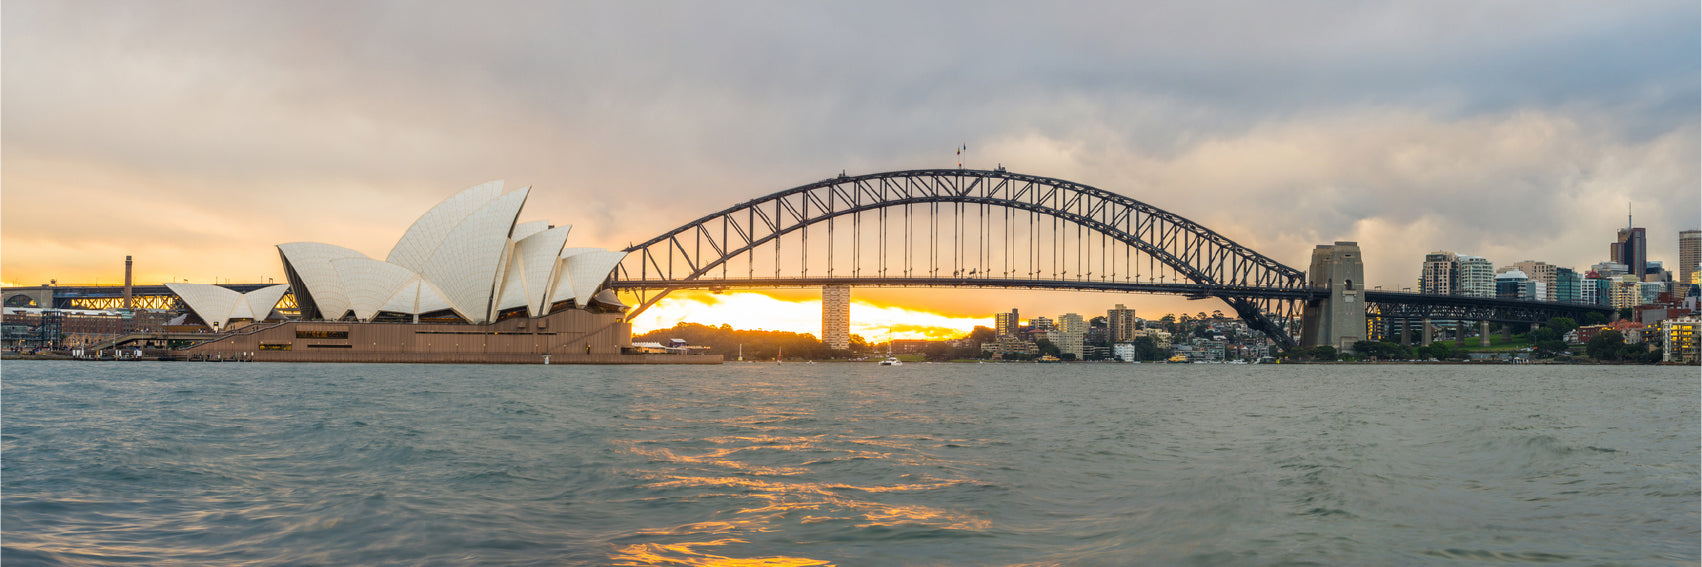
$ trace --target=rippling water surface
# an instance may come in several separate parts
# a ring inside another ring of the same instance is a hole
[[[645,367],[17,362],[3,366],[2,558],[7,565],[56,564],[1149,565],[1694,564],[1699,560],[1699,383],[1695,369],[1626,367],[1296,366],[945,364],[814,364]]]

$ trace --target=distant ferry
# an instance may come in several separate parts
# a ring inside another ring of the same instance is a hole
[[[889,356],[889,357],[879,363],[879,365],[886,366],[898,366],[903,364],[902,361],[893,356]]]

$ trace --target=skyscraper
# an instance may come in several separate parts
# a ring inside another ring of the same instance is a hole
[[[1455,253],[1447,251],[1438,251],[1426,255],[1424,261],[1420,284],[1420,293],[1438,295],[1456,295],[1459,289],[1458,266]]]
[[[1083,342],[1087,332],[1087,325],[1085,321],[1079,314],[1068,313],[1059,317],[1056,329],[1049,334],[1049,338],[1059,348],[1060,352],[1073,354],[1078,359],[1083,358]]]
[[[1496,297],[1496,291],[1493,264],[1484,257],[1465,255],[1459,255],[1457,258],[1459,295],[1474,297]]]
[[[849,305],[850,293],[849,286],[841,285],[831,285],[822,287],[822,338],[824,345],[831,349],[845,350],[849,348]]]
[[[1555,268],[1554,280],[1555,284],[1551,288],[1552,301],[1572,303],[1582,303],[1582,275],[1570,268]]]
[[[1690,286],[1693,281],[1693,275],[1698,271],[1698,267],[1702,262],[1702,230],[1688,230],[1679,232],[1679,251],[1680,257],[1677,280],[1681,285]]]
[[[1610,249],[1612,262],[1625,264],[1629,273],[1634,274],[1640,278],[1646,273],[1647,251],[1645,228],[1629,227],[1618,231],[1617,239]]]
[[[1018,310],[1014,308],[1008,313],[999,313],[995,314],[995,331],[998,336],[1014,335],[1018,334],[1020,322]]]
[[[1116,304],[1114,308],[1110,309],[1107,314],[1109,335],[1112,344],[1130,342],[1136,338],[1136,310],[1128,309],[1122,304]]]

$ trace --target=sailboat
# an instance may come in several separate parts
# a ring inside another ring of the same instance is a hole
[[[890,331],[889,333],[889,338],[887,342],[888,348],[888,357],[880,362],[879,365],[886,366],[899,366],[903,364],[903,362],[892,355],[892,341],[890,337]]]

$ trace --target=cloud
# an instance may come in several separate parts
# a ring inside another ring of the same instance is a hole
[[[1660,137],[1638,141],[1616,138],[1562,114],[1530,110],[1449,120],[1401,109],[1345,109],[1338,117],[1265,123],[1238,136],[1215,138],[1172,156],[1148,154],[1108,136],[1096,136],[1098,144],[1026,133],[993,142],[994,151],[1038,157],[1037,167],[1127,195],[1190,218],[1292,266],[1304,267],[1313,244],[1356,239],[1367,249],[1368,277],[1393,284],[1414,278],[1424,251],[1446,248],[1483,255],[1503,263],[1532,258],[1578,267],[1601,261],[1628,202],[1642,204],[1638,224],[1669,235],[1696,224],[1699,209],[1696,122],[1679,125]]]

